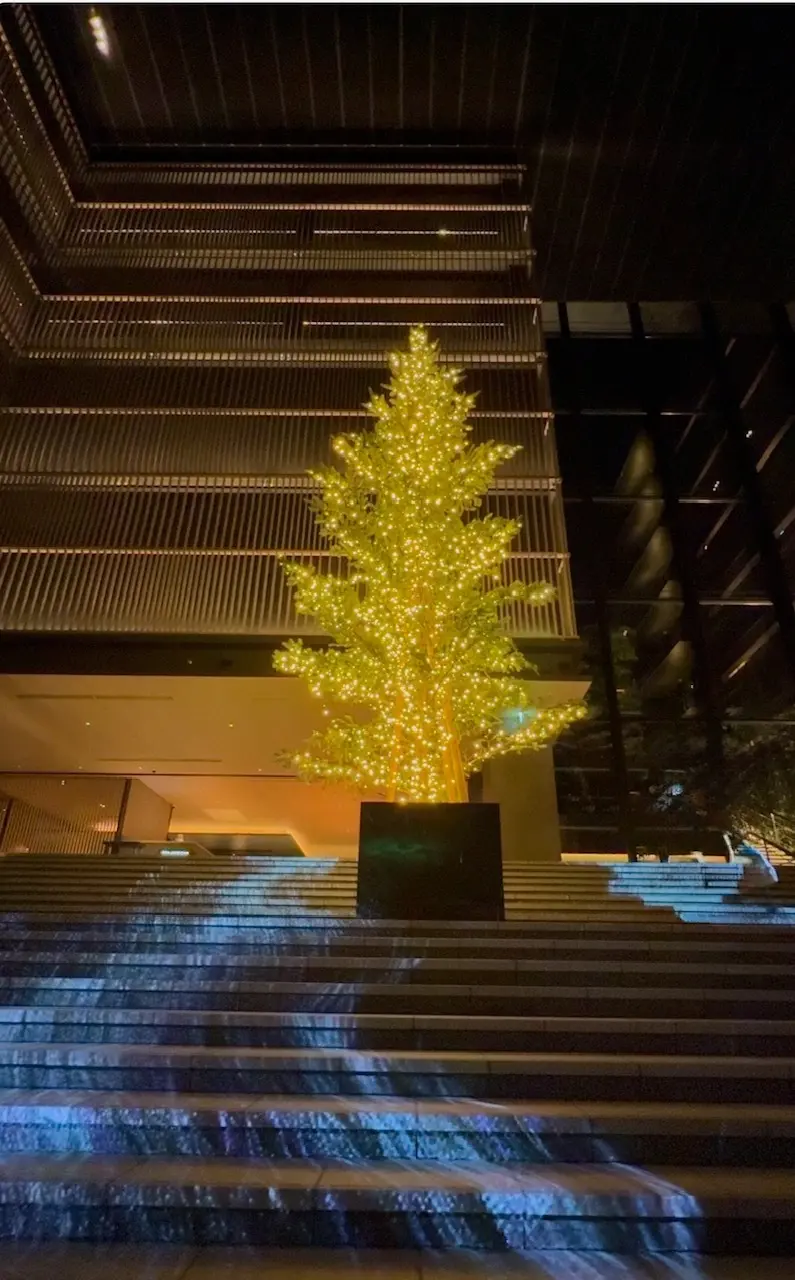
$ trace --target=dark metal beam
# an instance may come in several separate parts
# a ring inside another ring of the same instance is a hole
[[[605,697],[618,805],[618,835],[631,861],[637,861],[637,848],[631,812],[629,779],[622,730],[622,724],[610,635],[610,624],[603,568],[603,560],[596,538],[586,539],[588,550],[588,576],[594,590],[594,603],[601,665],[604,677]],[[580,408],[580,396],[573,345],[566,304],[561,302],[558,306],[562,349],[565,357],[568,389],[571,400],[570,416],[575,420],[578,436],[589,453],[593,447],[593,433],[584,428]],[[587,474],[587,487],[582,498],[589,530],[595,530],[594,499],[591,483],[596,468],[591,464],[584,469]]]
[[[792,587],[781,559],[772,524],[767,512],[765,497],[753,454],[748,444],[746,423],[730,379],[726,358],[725,344],[722,339],[714,309],[710,304],[702,304],[700,308],[703,331],[714,372],[717,398],[736,470],[744,491],[749,519],[761,561],[761,567],[782,640],[786,660],[792,680],[795,684],[795,612]],[[780,327],[777,333],[779,340],[785,335]]]

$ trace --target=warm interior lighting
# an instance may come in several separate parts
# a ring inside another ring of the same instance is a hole
[[[97,50],[103,57],[108,58],[111,56],[111,48],[109,34],[103,19],[95,10],[92,10],[89,16],[89,25],[95,44]]]

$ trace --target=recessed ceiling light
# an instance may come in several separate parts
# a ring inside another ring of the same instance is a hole
[[[111,54],[111,48],[109,34],[103,19],[96,11],[92,9],[89,15],[89,27],[94,40],[97,51],[105,58],[109,58]]]
[[[234,725],[231,721],[228,725],[228,726],[230,729],[234,728]]]

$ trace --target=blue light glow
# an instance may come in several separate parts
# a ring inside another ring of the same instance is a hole
[[[465,1272],[493,1280],[524,1259],[550,1280],[655,1280],[706,1275],[698,1250],[714,1247],[716,1229],[761,1249],[778,1222],[765,1216],[767,1165],[790,1168],[795,1141],[758,1102],[786,1103],[791,1082],[785,1030],[772,1031],[775,1003],[790,1000],[784,942],[740,933],[737,944],[695,933],[698,955],[677,954],[688,932],[643,919],[641,903],[668,905],[679,918],[746,922],[748,911],[769,910],[745,899],[742,865],[614,865],[597,874],[614,894],[633,897],[641,925],[600,924],[592,935],[579,925],[361,921],[334,911],[336,875],[350,883],[352,868],[276,859],[224,869],[157,867],[123,890],[118,911],[10,912],[0,915],[0,1236],[43,1238],[423,1250],[468,1251]],[[757,1026],[735,1022],[752,990]],[[742,1146],[744,1168],[732,1170],[726,1154]],[[681,1102],[696,1090],[698,1125]],[[504,1265],[484,1257],[484,1250],[513,1255]],[[721,1166],[722,1191],[713,1189],[711,1164]],[[782,1072],[771,1074],[769,1053],[781,1056]],[[752,1131],[744,1108],[727,1103],[754,1103]],[[352,1259],[344,1274],[369,1274]]]
[[[535,708],[512,708],[503,712],[502,721],[504,732],[511,734],[516,732],[526,724],[536,718],[537,712]]]

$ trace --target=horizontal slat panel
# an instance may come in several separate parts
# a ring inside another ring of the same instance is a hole
[[[405,342],[409,326],[424,322],[442,343],[446,362],[533,365],[542,352],[537,305],[526,299],[393,299],[382,297],[298,301],[273,297],[239,299],[179,297],[48,297],[36,308],[28,339],[30,354],[41,357],[73,354],[158,363],[174,359],[197,361],[236,359],[249,364],[278,364],[290,359],[300,363],[333,362],[381,364],[384,351]]]
[[[326,546],[311,512],[312,496],[306,492],[256,488],[241,490],[207,487],[198,492],[187,489],[88,489],[71,485],[43,485],[7,488],[0,512],[0,549],[95,549],[241,551],[272,554],[321,551]],[[560,502],[556,488],[545,492],[488,494],[482,512],[520,520],[523,526],[513,546],[515,553],[558,554],[560,527],[554,507]]]
[[[471,200],[478,203],[493,201],[495,191],[508,190],[515,201],[523,168],[516,164],[468,165],[422,165],[414,167],[397,164],[384,167],[373,165],[247,165],[211,164],[193,165],[94,163],[88,176],[83,199],[126,200],[162,199],[165,191],[171,200],[177,191],[181,200],[255,200],[279,198],[283,200],[332,201],[350,199],[353,191],[360,200],[386,202],[427,199],[435,203],[442,199]]]
[[[385,361],[362,368],[343,365],[306,369],[217,365],[206,367],[157,366],[143,367],[114,363],[87,363],[78,360],[61,363],[18,362],[7,401],[18,406],[86,409],[94,407],[155,410],[161,407],[169,410],[182,406],[199,409],[279,411],[356,412],[390,376]],[[548,412],[548,385],[535,368],[467,368],[463,388],[477,396],[475,414]]]
[[[11,802],[8,819],[3,825],[0,849],[3,853],[50,853],[54,848],[64,854],[102,854],[105,844],[116,832],[124,788],[124,779],[92,776],[63,778],[51,775],[14,773],[0,775],[0,792],[9,795]]]
[[[187,278],[183,270],[162,269],[156,272],[127,268],[102,273],[106,287],[89,291],[71,289],[49,295],[53,301],[72,302],[82,300],[96,303],[97,299],[121,298],[120,307],[139,302],[144,305],[162,296],[179,306],[196,299],[203,310],[229,307],[236,317],[241,306],[283,305],[296,308],[320,300],[325,306],[363,306],[365,318],[370,308],[384,308],[394,303],[440,306],[458,302],[498,301],[505,305],[529,306],[535,301],[525,273],[501,268],[490,271],[457,270],[453,276],[425,270],[408,277],[401,273],[376,270],[361,264],[354,270],[322,275],[322,279],[309,280],[297,274],[294,262],[286,270],[269,269],[265,278],[259,270],[215,274],[210,272]],[[382,309],[373,316],[375,320],[385,318]],[[155,282],[149,291],[144,286],[146,279]],[[322,296],[313,300],[312,292]],[[128,290],[127,281],[135,282]]]
[[[0,626],[10,631],[254,635],[318,634],[309,618],[295,617],[283,571],[273,554],[171,552],[139,553],[67,552],[0,552]],[[573,635],[567,561],[564,557],[534,556],[508,561],[505,573],[526,581],[548,581],[558,587],[559,599],[537,610],[517,604],[506,624],[514,634],[562,638]],[[330,557],[316,557],[320,566],[339,573],[341,565]]]
[[[72,206],[72,197],[64,172],[56,157],[5,32],[0,30],[0,167],[27,221],[50,250],[55,246],[68,219]]]
[[[0,409],[0,484],[26,483],[26,476],[94,477],[97,483],[134,484],[174,485],[182,477],[206,480],[210,485],[231,477],[255,484],[265,477],[304,477],[306,471],[332,461],[331,438],[340,433],[364,429],[371,420],[365,412],[287,410],[282,413],[235,410],[197,412],[154,410],[148,412],[30,411]],[[478,413],[473,422],[474,442],[493,438],[520,446],[521,452],[500,471],[503,477],[555,477],[557,468],[552,432],[543,433],[546,422],[517,410],[508,415]]]
[[[14,352],[21,349],[29,326],[36,300],[35,287],[4,223],[0,218],[0,336]]]
[[[314,248],[327,250],[334,247],[379,249],[385,240],[397,248],[429,250],[475,247],[486,249],[523,247],[523,214],[493,209],[464,209],[454,206],[425,209],[396,205],[388,209],[370,208],[243,205],[182,206],[130,204],[77,206],[68,231],[67,244],[71,249],[105,246],[119,249],[126,245],[135,250],[157,243],[174,248]]]

